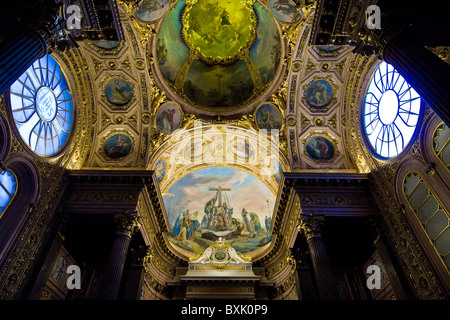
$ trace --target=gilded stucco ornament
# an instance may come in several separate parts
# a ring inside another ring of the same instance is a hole
[[[133,26],[136,31],[137,35],[139,36],[140,42],[143,48],[146,48],[149,42],[150,38],[156,35],[155,26],[156,21],[152,21],[151,23],[147,23],[137,17],[136,12],[138,8],[138,1],[135,2],[120,0],[116,2],[123,7],[131,21]]]
[[[208,262],[217,269],[222,270],[226,268],[229,263],[233,261],[238,264],[241,263],[250,262],[251,258],[244,254],[238,252],[231,246],[225,243],[223,239],[219,238],[216,243],[208,247],[204,252],[190,256],[188,261],[204,264]]]

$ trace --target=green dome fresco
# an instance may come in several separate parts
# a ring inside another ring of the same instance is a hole
[[[277,73],[281,58],[281,41],[277,26],[271,16],[260,3],[247,0],[233,1],[203,0],[188,0],[177,3],[162,21],[156,41],[155,51],[156,63],[162,77],[173,92],[186,103],[199,109],[216,112],[236,110],[249,104],[266,91]]]
[[[182,35],[185,42],[201,59],[208,63],[219,63],[223,64],[235,61],[244,50],[249,48],[254,43],[256,31],[256,15],[250,2],[232,1],[203,0],[197,1],[188,1],[182,16],[182,25],[183,23]]]

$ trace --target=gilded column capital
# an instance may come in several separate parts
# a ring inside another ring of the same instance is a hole
[[[120,234],[124,234],[130,237],[136,232],[138,231],[141,225],[139,221],[139,217],[137,212],[135,211],[125,211],[124,213],[118,214],[115,215],[115,219],[117,224],[117,233]]]
[[[321,227],[323,223],[324,219],[324,215],[318,215],[311,213],[308,215],[301,215],[300,217],[299,224],[297,227],[299,231],[303,233],[306,237],[307,241],[308,240],[314,237],[321,237]]]

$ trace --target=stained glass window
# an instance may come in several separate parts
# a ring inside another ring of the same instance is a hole
[[[393,157],[401,153],[413,137],[419,117],[421,108],[421,100],[418,94],[406,81],[395,68],[386,62],[382,62],[375,71],[369,84],[365,98],[363,114],[363,126],[368,141],[374,152],[379,156],[383,158],[388,158]]]
[[[447,168],[450,172],[450,128],[443,123],[441,123],[436,129],[434,133],[433,140],[433,147],[435,152],[437,156],[443,163]]]
[[[1,171],[0,176],[0,217],[11,201],[14,196],[17,189],[17,184],[15,175],[12,172],[8,171]]]
[[[11,107],[14,120],[21,137],[34,152],[42,156],[51,156],[56,154],[64,148],[68,139],[73,125],[74,111],[72,98],[67,81],[62,72],[60,67],[54,58],[49,55],[47,55],[42,58],[34,62],[16,81],[10,88]]]
[[[420,174],[416,172],[411,172],[406,175],[403,184],[404,192],[410,206],[439,255],[449,271],[450,271],[450,217],[446,209],[443,207],[425,182]]]

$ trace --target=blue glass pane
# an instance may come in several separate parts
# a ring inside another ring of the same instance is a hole
[[[383,61],[374,72],[365,97],[363,115],[363,125],[366,136],[372,148],[376,154],[384,158],[388,158],[396,156],[407,146],[414,134],[420,113],[420,97],[417,93],[396,70],[395,68]]]
[[[11,198],[7,192],[0,186],[0,214],[8,204]]]
[[[16,191],[17,185],[15,176],[10,172],[8,171],[1,171],[0,174],[0,214],[2,213],[9,203],[13,197]]]
[[[73,115],[74,109],[72,97],[67,80],[62,73],[59,64],[49,55],[37,60],[23,75],[10,87],[11,107],[14,119],[17,127],[22,138],[35,153],[44,156],[51,156],[56,154],[64,148],[73,126]]]

